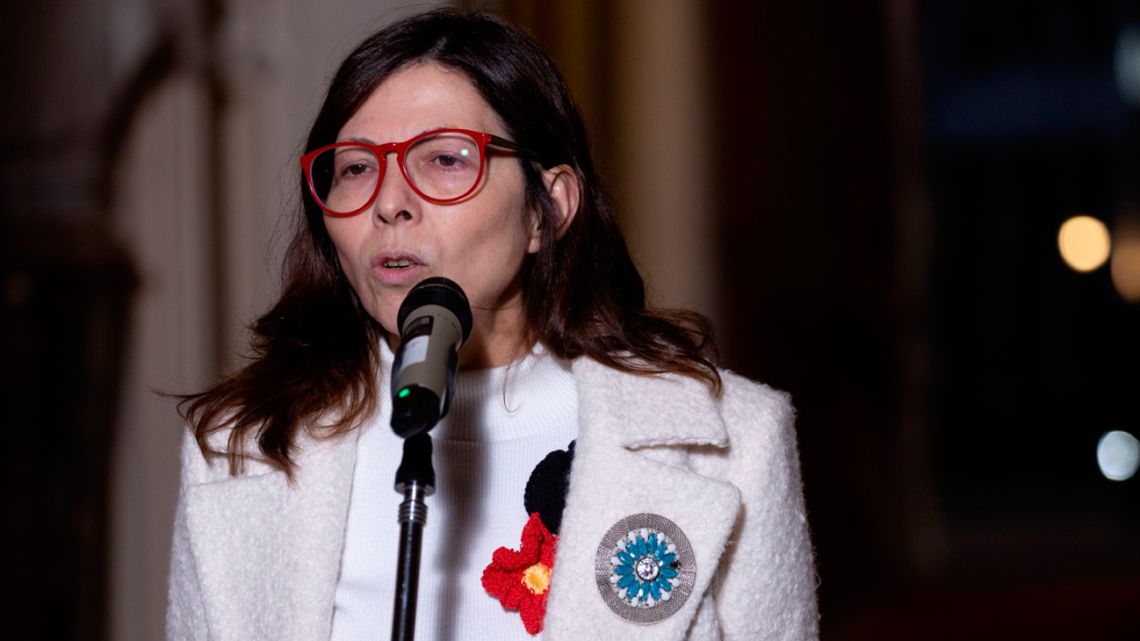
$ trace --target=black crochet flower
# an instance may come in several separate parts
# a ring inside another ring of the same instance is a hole
[[[558,535],[565,506],[571,464],[573,459],[575,442],[573,440],[566,450],[556,450],[551,452],[535,467],[528,480],[524,494],[524,507],[527,514],[538,513],[543,523],[551,533]]]

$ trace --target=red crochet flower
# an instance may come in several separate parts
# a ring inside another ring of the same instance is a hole
[[[531,514],[522,531],[519,552],[502,546],[492,554],[492,562],[483,570],[482,583],[487,592],[498,599],[504,608],[518,611],[528,633],[535,635],[542,631],[546,602],[554,560],[555,549],[558,537],[550,533],[536,512]]]

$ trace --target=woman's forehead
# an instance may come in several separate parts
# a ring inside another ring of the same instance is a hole
[[[404,140],[423,132],[439,128],[466,128],[502,135],[507,133],[501,119],[476,88],[469,78],[462,72],[431,62],[413,64],[395,71],[374,89],[359,108],[342,127],[336,139],[343,140],[356,138],[384,142]]]

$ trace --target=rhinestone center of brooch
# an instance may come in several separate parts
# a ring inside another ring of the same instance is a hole
[[[659,573],[659,564],[654,558],[646,556],[638,560],[635,570],[638,577],[643,581],[650,581],[656,579]]]

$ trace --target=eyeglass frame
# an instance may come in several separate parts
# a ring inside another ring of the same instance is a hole
[[[420,133],[405,141],[374,144],[361,141],[342,141],[323,146],[302,155],[300,161],[309,191],[315,203],[324,211],[325,215],[336,218],[346,218],[358,215],[373,205],[378,195],[386,171],[388,154],[395,152],[397,156],[397,164],[406,183],[414,192],[426,201],[436,204],[451,204],[467,198],[480,186],[485,169],[488,146],[502,148],[532,158],[537,157],[534,153],[511,141],[491,133],[458,128],[441,128]],[[450,133],[464,134],[470,137],[478,144],[480,162],[478,174],[470,189],[456,197],[444,199],[434,198],[421,191],[409,177],[405,164],[406,150],[425,138]],[[313,182],[312,167],[316,158],[327,151],[342,147],[361,147],[370,150],[377,158],[379,176],[373,193],[361,207],[348,213],[335,212],[324,205]]]

